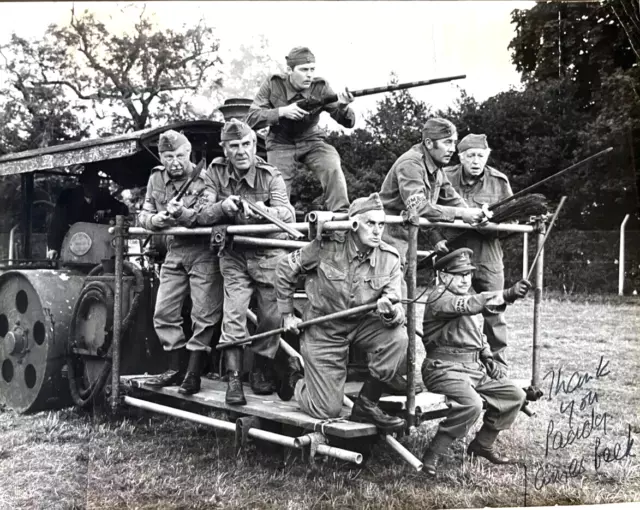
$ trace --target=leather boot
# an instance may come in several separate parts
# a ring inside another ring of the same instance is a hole
[[[250,381],[250,385],[253,392],[258,395],[269,395],[273,393],[275,389],[275,384],[273,380],[273,371],[272,367],[273,361],[263,356],[254,353],[253,367],[249,377]]]
[[[370,377],[363,385],[359,396],[354,405],[349,419],[356,422],[371,423],[383,431],[389,431],[400,428],[405,426],[405,420],[400,418],[389,415],[379,408],[377,404],[381,396],[384,384],[378,380],[374,379]]]
[[[454,440],[454,438],[445,433],[438,431],[429,445],[425,450],[422,457],[423,467],[423,472],[430,476],[435,476],[437,464],[440,456],[446,452],[448,448]]]
[[[226,373],[228,378],[227,387],[225,398],[225,403],[228,405],[246,405],[246,399],[243,390],[241,375],[241,372],[243,349],[236,347],[224,349],[225,357]]]
[[[188,357],[188,353],[185,347],[169,352],[169,369],[165,372],[147,380],[146,384],[153,387],[163,387],[175,385],[181,383],[185,376]]]
[[[287,366],[284,373],[280,376],[280,385],[277,392],[280,399],[284,401],[289,401],[294,395],[297,382],[304,378],[304,371],[300,359],[296,356],[291,356],[287,361]]]
[[[484,424],[479,431],[474,439],[469,445],[467,449],[467,454],[482,457],[495,464],[510,464],[514,462],[507,457],[503,456],[494,448],[494,444],[499,432],[485,424]]]
[[[202,364],[203,366],[205,351],[192,351],[190,355],[189,362],[186,375],[183,382],[178,391],[180,394],[191,395],[200,391],[201,387],[201,378]]]

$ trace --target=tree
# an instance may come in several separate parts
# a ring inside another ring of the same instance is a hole
[[[602,77],[610,74],[619,69],[629,69],[636,64],[638,56],[626,35],[618,13],[627,12],[629,4],[634,9],[632,0],[615,0],[602,3],[539,3],[527,10],[513,10],[512,21],[516,26],[516,35],[508,47],[512,50],[512,61],[526,83],[536,82],[567,77],[578,85],[577,93],[586,105],[590,104],[593,91],[599,89]]]
[[[6,64],[14,80],[12,85],[17,86],[16,76],[20,76],[22,86],[29,91],[48,88],[62,100],[68,101],[73,111],[85,110],[107,121],[106,130],[116,132],[141,129],[153,122],[171,120],[184,109],[185,99],[205,85],[220,85],[218,46],[213,30],[201,20],[194,26],[183,31],[159,29],[143,7],[127,6],[126,13],[136,20],[130,30],[121,34],[114,31],[89,11],[85,11],[78,17],[72,9],[69,25],[50,25],[41,41],[29,41],[14,34],[9,44],[2,49]]]

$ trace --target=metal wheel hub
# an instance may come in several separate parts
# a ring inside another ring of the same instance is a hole
[[[17,325],[16,324],[13,331],[10,332],[5,336],[4,341],[6,351],[9,355],[16,356],[21,356],[26,352],[27,348],[27,340],[26,335],[24,330]]]

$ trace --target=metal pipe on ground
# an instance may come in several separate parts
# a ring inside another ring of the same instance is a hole
[[[186,411],[127,396],[124,396],[124,403],[130,406],[179,418],[209,426],[230,432],[235,433],[236,429],[236,424]],[[292,448],[300,449],[311,442],[303,439],[286,436],[255,428],[250,428],[247,433],[250,437],[267,441]],[[317,452],[323,455],[358,464],[362,463],[362,454],[325,445],[318,445]]]
[[[194,413],[178,409],[135,398],[128,396],[124,396],[124,403],[130,406],[179,418],[224,430],[230,432],[235,433],[236,428],[235,424],[221,420],[204,416]]]
[[[385,442],[392,448],[408,463],[417,471],[421,471],[423,467],[423,463],[418,459],[408,450],[391,435],[385,435]]]
[[[361,464],[363,460],[362,454],[323,444],[319,444],[316,451],[322,455],[329,456],[342,460],[352,462],[356,464]],[[312,440],[312,436],[309,434],[295,438],[296,448],[302,448],[311,444]]]

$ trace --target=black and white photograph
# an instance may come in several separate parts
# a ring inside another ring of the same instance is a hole
[[[640,0],[171,1],[0,2],[0,510],[361,509],[590,508],[629,510],[640,504],[640,197]]]

